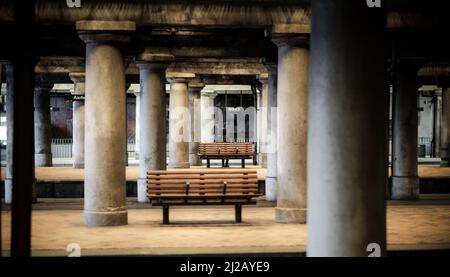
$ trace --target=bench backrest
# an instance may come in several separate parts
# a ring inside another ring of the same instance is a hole
[[[151,198],[166,195],[178,195],[181,197],[184,195],[196,196],[221,195],[256,195],[259,193],[257,171],[253,170],[229,169],[223,170],[207,169],[209,170],[175,170],[161,170],[149,171],[147,174],[147,196]]]
[[[252,143],[200,143],[199,145],[198,154],[203,156],[210,155],[247,155],[251,156],[255,154],[254,148]]]

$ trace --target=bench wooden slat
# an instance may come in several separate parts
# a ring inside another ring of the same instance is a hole
[[[221,194],[217,193],[217,194],[212,193],[208,194],[191,194],[187,195],[183,194],[179,193],[181,194],[167,194],[153,195],[149,195],[149,198],[152,199],[152,197],[159,198],[250,198],[255,197],[260,195],[261,194],[253,193],[245,194],[239,193]]]
[[[165,179],[161,180],[149,179],[146,184],[180,184],[185,185],[186,181],[183,179],[179,179],[167,180]],[[223,184],[223,180],[221,179],[189,179],[189,182],[191,185],[196,184]],[[245,178],[239,179],[235,178],[237,179],[227,179],[226,182],[230,185],[235,184],[239,184],[243,183],[245,184],[252,183],[256,183],[259,181],[255,178],[251,178],[247,179]]]
[[[146,176],[149,179],[182,179],[187,180],[194,179],[220,179],[237,178],[241,177],[242,179],[245,175],[245,178],[253,179],[257,179],[257,174],[240,175],[238,174],[203,174],[205,175],[194,174],[178,175],[180,174],[174,175],[155,175],[151,174]]]

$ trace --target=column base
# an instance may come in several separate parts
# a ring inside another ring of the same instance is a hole
[[[419,199],[419,178],[416,176],[407,177],[403,177],[391,176],[392,184],[391,199],[396,200],[414,200]]]
[[[5,182],[4,189],[5,204],[11,204],[12,202],[12,189],[13,183],[12,179],[8,178],[6,178],[4,182]]]
[[[171,168],[190,168],[190,164],[189,162],[175,163],[170,163],[170,161],[168,167]]]
[[[307,209],[293,208],[284,208],[276,207],[275,210],[275,220],[277,223],[281,223],[288,224],[286,223],[302,224],[306,224],[307,213]]]
[[[189,161],[191,162],[189,162],[191,166],[202,166],[202,161],[199,157],[198,154],[189,154]]]
[[[260,153],[258,159],[258,164],[262,166],[260,167],[267,168],[267,154],[265,153]]]
[[[277,178],[275,177],[267,177],[265,181],[265,191],[266,201],[276,201],[277,195]]]
[[[90,227],[103,226],[114,226],[127,225],[128,221],[127,210],[117,211],[112,212],[90,211],[84,210],[84,221],[86,225]]]
[[[73,165],[73,169],[74,168],[84,169],[84,163],[74,163]]]
[[[52,166],[52,154],[50,153],[35,153],[35,166],[38,167],[47,167]]]
[[[146,194],[147,190],[147,179],[145,178],[138,178],[137,183],[137,199],[139,203],[148,203],[150,202]]]

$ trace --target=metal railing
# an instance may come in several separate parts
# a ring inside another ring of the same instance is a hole
[[[51,149],[53,158],[72,158],[72,144],[73,142],[71,138],[53,138],[51,144]]]
[[[72,138],[53,138],[51,143],[51,147],[52,153],[53,158],[72,158],[73,156],[72,149],[73,145],[73,141]],[[127,142],[127,146],[128,158],[131,159],[136,159],[137,157],[135,150],[135,139],[129,139]]]

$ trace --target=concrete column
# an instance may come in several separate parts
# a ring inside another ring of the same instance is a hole
[[[385,193],[387,177],[387,162],[386,147],[388,118],[386,113],[389,94],[386,88],[385,47],[385,15],[383,9],[367,8],[366,1],[328,0],[312,0],[312,15],[310,84],[308,114],[308,241],[307,252],[308,256],[367,256],[378,248],[381,255],[385,255],[386,243],[386,228]]]
[[[189,80],[195,77],[195,74],[179,74],[179,76],[169,79],[171,84],[170,89],[169,110],[169,168],[190,168],[189,159],[189,127],[190,123],[188,103],[188,86]]]
[[[401,62],[396,73],[393,94],[393,113],[392,117],[393,131],[392,150],[393,148],[392,161],[392,184],[391,199],[418,199],[419,195],[418,160],[417,156],[418,134],[418,89],[417,76],[418,66]]]
[[[199,82],[190,82],[189,85],[189,97],[190,123],[190,131],[189,154],[189,161],[191,166],[202,166],[202,161],[198,155],[198,147],[201,140],[202,119],[201,114],[201,91],[205,85]]]
[[[139,134],[140,151],[139,160],[138,197],[138,201],[142,203],[148,201],[146,194],[147,183],[146,182],[146,174],[148,170],[166,170],[166,92],[165,88],[166,78],[166,69],[170,62],[174,60],[173,56],[165,54],[157,54],[143,53],[138,58],[138,65],[140,69],[140,82],[141,86],[140,101]]]
[[[134,92],[135,98],[136,96],[135,109],[135,149],[134,147],[135,154],[137,159],[139,159],[140,145],[140,102],[140,97],[142,89],[142,85],[139,92]]]
[[[214,113],[215,113],[214,108],[214,100],[217,95],[214,91],[205,91],[204,89],[201,95],[201,142],[207,143],[211,143],[215,141],[215,137],[214,130],[215,126]]]
[[[308,76],[309,60],[308,37],[302,34],[302,29],[294,27],[290,28],[285,25],[275,25],[272,30],[272,40],[278,45],[278,104],[279,108],[278,119],[278,136],[277,140],[280,146],[278,150],[277,162],[278,180],[277,206],[275,212],[275,220],[279,223],[306,223],[306,151],[307,119]]]
[[[258,153],[259,159],[258,163],[264,168],[268,167],[267,166],[267,140],[268,142],[267,136],[268,132],[267,131],[267,116],[268,98],[269,88],[268,75],[264,74],[259,76],[259,80],[262,84],[262,90],[260,94],[259,93],[260,99],[259,103],[258,124],[258,131],[259,135],[258,140]]]
[[[35,167],[43,167],[52,166],[51,140],[52,138],[51,126],[50,107],[50,91],[53,87],[53,83],[49,83],[37,81],[35,85],[34,95],[35,97],[34,104],[35,108],[34,112],[35,130]]]
[[[129,38],[128,34],[136,29],[135,22],[123,21],[78,21],[76,26],[81,38],[87,44],[86,49],[85,135],[85,167],[84,214],[85,224],[89,226],[104,226],[127,225],[126,192],[125,163],[125,143],[126,139],[125,120],[125,73],[123,56],[119,48],[119,44],[127,42]]]
[[[441,117],[440,140],[440,147],[441,167],[450,167],[450,150],[449,152],[450,146],[450,88],[446,88],[442,90],[442,113]]]
[[[267,173],[266,177],[265,184],[266,201],[276,201],[277,195],[277,67],[276,63],[263,62],[268,71],[268,79],[267,120]]]
[[[69,74],[69,76],[74,83],[73,104],[73,117],[72,121],[73,129],[73,144],[72,148],[73,158],[73,168],[84,168],[84,160],[85,130],[85,107],[84,103],[85,89],[85,72],[74,72]]]
[[[13,167],[13,148],[14,142],[13,138],[14,122],[14,86],[13,77],[14,79],[13,70],[13,64],[6,64],[6,71],[7,99],[6,98],[7,104],[6,108],[7,118],[7,147],[6,160],[7,160],[5,181],[4,194],[6,204],[12,204],[13,173],[12,171]]]

